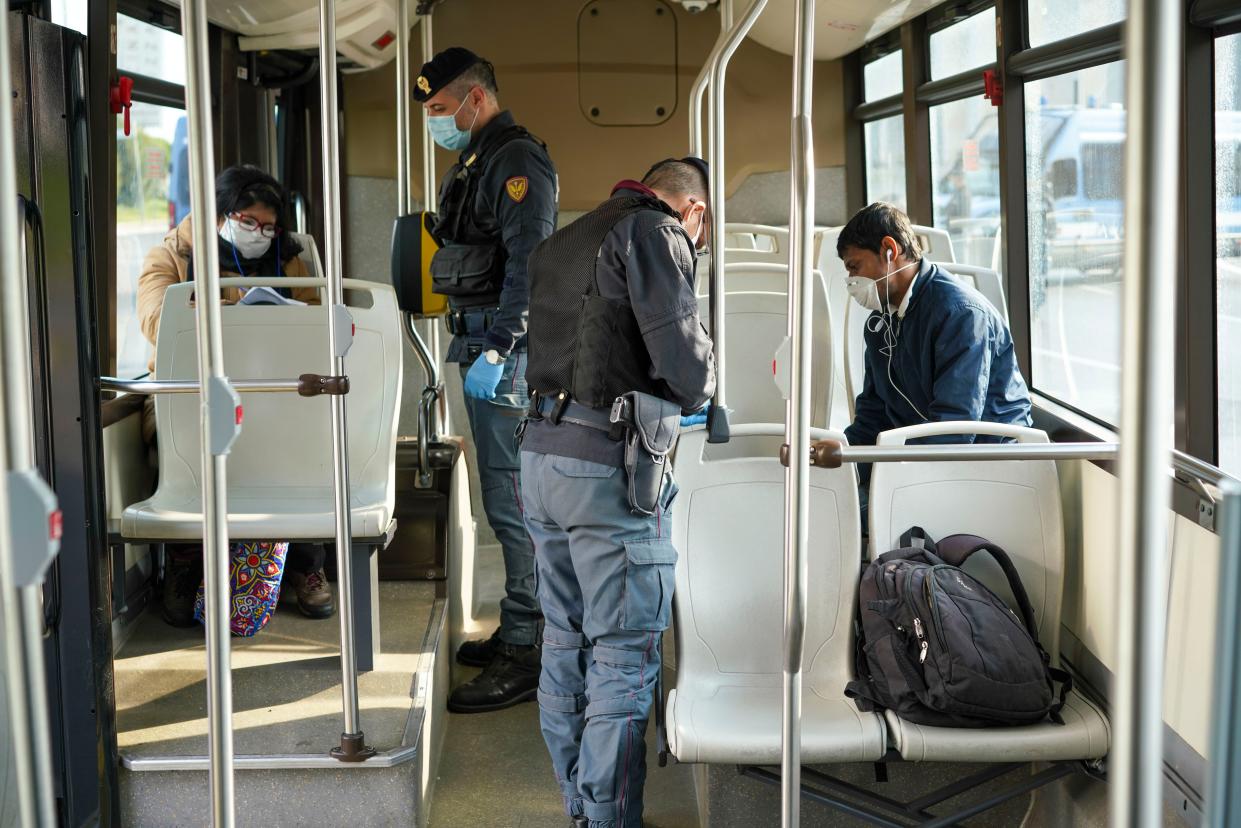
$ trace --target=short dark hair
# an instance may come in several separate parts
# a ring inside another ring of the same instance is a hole
[[[493,97],[498,93],[498,84],[496,78],[494,66],[491,62],[481,58],[463,71],[443,88],[456,100],[463,100],[472,88],[476,86],[480,87],[488,94]]]
[[[837,252],[839,257],[843,258],[848,247],[855,247],[879,254],[883,238],[890,237],[895,241],[905,257],[912,259],[921,259],[922,253],[918,238],[907,215],[894,205],[883,202],[875,202],[859,210],[844,227],[837,240]]]
[[[707,201],[708,183],[701,169],[696,165],[677,159],[668,159],[658,163],[647,172],[641,183],[654,190],[658,190],[670,195],[689,197],[705,203]]]

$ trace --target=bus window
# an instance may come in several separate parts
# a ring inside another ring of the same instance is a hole
[[[185,60],[183,40],[181,35],[123,15],[117,15],[117,67],[119,72],[129,72],[183,85],[185,81]]]
[[[949,232],[958,261],[975,266],[991,267],[996,234],[1000,225],[998,118],[996,109],[984,98],[973,97],[930,108],[932,177],[935,182],[934,205],[934,225]]]
[[[1085,2],[1078,0],[1028,0],[1028,25],[1030,46],[1035,47],[1059,40],[1123,20],[1125,15],[1126,0],[1092,0]]]
[[[1216,216],[1217,298],[1218,466],[1233,475],[1241,475],[1241,34],[1216,39],[1215,64]]]
[[[50,0],[50,15],[53,23],[86,34],[88,25],[88,0]]]
[[[904,210],[906,206],[905,156],[903,118],[899,115],[866,123],[864,132],[865,138],[867,201],[884,201],[892,203]]]
[[[869,63],[864,66],[864,100],[869,101],[881,100],[901,93],[903,89],[903,74],[902,51],[898,49]]]
[[[1029,258],[1032,319],[1032,384],[1036,389],[1107,423],[1117,424],[1120,408],[1121,257],[1123,237],[1124,63],[1114,63],[1031,82],[1026,87],[1027,206],[1029,227]]]
[[[992,63],[996,60],[996,24],[995,9],[992,7],[930,35],[930,67],[932,80],[940,79]]]
[[[117,375],[134,378],[146,373],[151,348],[139,328],[136,313],[137,286],[144,257],[188,211],[185,112],[180,109],[135,101],[131,110],[132,133],[126,137],[117,124],[117,190],[116,213],[117,253],[116,299]],[[119,71],[184,84],[185,60],[182,36],[123,15],[117,15],[117,63]]]

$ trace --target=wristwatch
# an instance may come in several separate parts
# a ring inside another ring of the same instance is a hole
[[[484,352],[484,355],[487,362],[492,365],[498,365],[505,362],[505,357],[501,356],[497,349],[490,349]]]

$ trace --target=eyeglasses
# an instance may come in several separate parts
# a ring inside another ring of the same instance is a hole
[[[283,233],[283,229],[277,225],[273,224],[262,224],[257,219],[242,213],[230,213],[229,218],[235,222],[238,226],[247,231],[252,232],[258,231],[264,237],[271,239],[275,238]]]

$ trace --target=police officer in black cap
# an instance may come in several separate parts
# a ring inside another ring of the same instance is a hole
[[[443,180],[439,195],[440,210],[432,232],[441,245],[431,263],[434,290],[449,297],[448,329],[454,336],[446,358],[461,365],[466,405],[476,448],[485,513],[503,548],[506,581],[499,629],[487,640],[465,642],[457,653],[460,663],[486,668],[477,678],[453,690],[447,708],[458,713],[494,711],[533,698],[537,687],[540,659],[541,618],[534,587],[534,548],[523,524],[515,430],[529,399],[525,377],[529,291],[526,262],[531,251],[554,231],[557,212],[557,177],[545,145],[498,106],[494,66],[465,48],[444,49],[420,69],[414,95],[427,111],[431,138],[440,146],[461,154]]]
[[[711,342],[699,320],[695,289],[696,254],[708,241],[707,165],[698,158],[660,161],[640,181],[620,181],[607,202],[554,234],[531,255],[530,386],[535,391],[522,439],[522,487],[526,523],[537,550],[539,596],[545,617],[542,677],[538,693],[541,727],[568,815],[579,828],[641,828],[646,768],[644,734],[652,704],[657,704],[661,636],[669,624],[675,560],[669,508],[677,490],[666,462],[680,427],[707,419],[702,411],[716,385]]]

